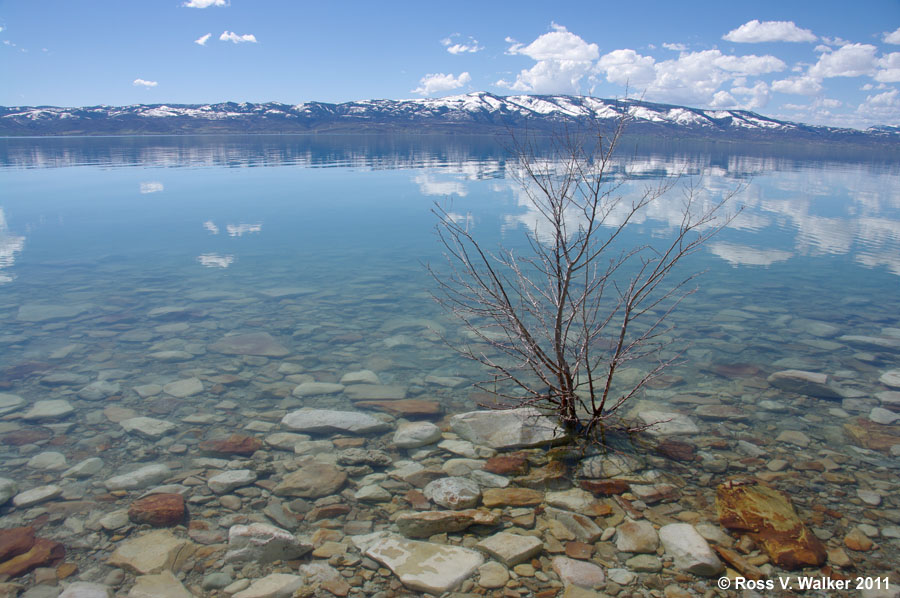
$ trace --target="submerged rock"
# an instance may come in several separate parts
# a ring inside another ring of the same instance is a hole
[[[747,534],[767,552],[774,563],[787,569],[795,569],[806,566],[821,566],[826,560],[826,548],[798,517],[787,495],[756,480],[732,480],[719,485],[717,489],[716,505],[720,522],[726,528]]]
[[[287,355],[291,352],[270,335],[264,332],[243,334],[227,336],[208,346],[210,351],[235,355],[250,355],[272,357],[279,357]]]
[[[312,461],[304,465],[294,472],[286,474],[280,483],[274,488],[273,493],[278,496],[285,496],[307,498],[316,498],[333,494],[339,491],[344,485],[347,479],[347,474],[343,471],[331,464]]]
[[[475,444],[497,449],[532,447],[549,444],[563,439],[566,435],[556,422],[545,416],[537,409],[527,407],[519,409],[474,411],[453,416],[450,421],[451,429],[462,438]]]
[[[454,589],[474,572],[484,561],[484,557],[476,551],[459,547],[408,540],[398,536],[388,536],[373,543],[365,551],[366,556],[380,562],[392,571],[406,587],[418,591],[439,594]]]
[[[836,388],[831,385],[829,376],[819,373],[793,369],[779,371],[770,375],[767,380],[772,386],[786,391],[820,398],[841,400],[843,396]]]
[[[172,472],[170,468],[164,464],[151,464],[139,468],[133,471],[115,476],[105,481],[104,484],[109,491],[122,490],[128,490],[144,488],[157,484],[170,476]]]
[[[49,400],[39,401],[35,402],[30,410],[23,415],[23,419],[32,421],[56,419],[62,418],[74,412],[74,409],[70,403],[63,399],[53,399]]]
[[[452,533],[464,530],[473,525],[480,525],[493,526],[499,522],[499,516],[483,509],[468,509],[455,511],[434,511],[408,512],[400,513],[394,520],[401,534],[410,538],[425,538],[440,533]]]
[[[680,569],[696,575],[711,577],[724,571],[724,566],[712,550],[706,540],[696,531],[692,525],[685,523],[674,523],[662,527],[659,531],[659,537],[662,542],[667,554],[673,558],[675,566]]]
[[[175,571],[180,570],[185,561],[192,555],[196,548],[194,544],[188,540],[176,536],[169,530],[157,530],[127,540],[119,544],[107,561],[111,565],[120,567],[139,575],[158,573],[164,570]]]
[[[228,551],[225,556],[226,562],[256,562],[262,564],[299,558],[313,549],[312,544],[304,542],[288,531],[266,523],[253,523],[249,525],[237,525],[230,527],[228,535]]]
[[[426,497],[441,506],[452,510],[467,509],[477,505],[481,494],[478,484],[466,478],[460,477],[448,477],[435,480],[426,485],[423,491]]]
[[[295,431],[313,433],[333,433],[372,434],[386,431],[391,427],[384,422],[366,414],[355,412],[318,409],[302,409],[286,414],[281,421],[282,426]]]
[[[527,561],[543,551],[543,543],[540,539],[533,536],[527,536],[505,532],[499,532],[480,541],[475,547],[497,559],[508,567]]]
[[[26,402],[20,396],[4,393],[0,393],[0,416],[14,411],[21,407]]]

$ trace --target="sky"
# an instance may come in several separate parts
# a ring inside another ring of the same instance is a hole
[[[496,2],[457,0],[450,3],[277,0],[0,0],[0,105],[86,106],[149,103],[278,102],[289,103],[440,97],[482,90],[497,94],[582,94],[605,98],[629,97],[701,108],[748,109],[767,116],[806,123],[863,128],[873,125],[900,125],[900,0],[756,0],[749,2],[647,0],[629,3],[598,0]]]

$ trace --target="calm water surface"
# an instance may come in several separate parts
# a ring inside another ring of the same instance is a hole
[[[462,328],[429,298],[434,286],[422,265],[442,259],[430,210],[434,201],[452,202],[452,210],[469,218],[479,238],[516,247],[533,219],[511,174],[515,167],[490,140],[435,143],[389,139],[196,138],[192,139],[1,140],[0,159],[0,391],[22,397],[26,404],[7,408],[0,434],[43,427],[33,442],[0,444],[0,476],[16,479],[25,488],[47,483],[59,474],[27,465],[48,440],[73,464],[101,449],[109,473],[149,459],[188,459],[198,441],[240,431],[262,435],[275,429],[283,411],[304,406],[355,409],[343,393],[296,399],[290,392],[301,379],[335,383],[347,372],[372,369],[382,383],[403,386],[408,397],[437,400],[447,414],[477,408],[471,385],[486,373],[454,354],[440,338],[464,339]],[[728,475],[765,472],[805,508],[820,503],[844,513],[848,520],[818,522],[817,535],[834,544],[860,522],[875,528],[878,553],[852,553],[862,570],[874,574],[898,555],[898,447],[851,438],[843,424],[859,425],[900,410],[900,403],[879,377],[900,367],[900,166],[873,160],[839,161],[728,151],[636,154],[615,173],[630,173],[626,194],[660,178],[677,176],[692,181],[702,201],[714,201],[742,184],[742,215],[684,265],[684,272],[704,270],[699,289],[672,317],[675,336],[689,344],[686,357],[634,405],[687,415],[699,425],[696,461],[658,463],[683,491],[685,509],[701,510],[701,497]],[[788,368],[828,374],[844,391],[844,399],[823,399],[787,393],[768,384],[767,375]],[[208,348],[228,334],[264,331],[289,350],[286,357],[224,355]],[[664,238],[681,217],[678,189],[627,229],[632,240]],[[153,441],[125,434],[110,406],[176,423],[176,432]],[[19,417],[34,401],[67,398],[77,410],[69,419],[27,422]],[[190,377],[204,381],[202,393],[179,399],[151,387]],[[83,386],[100,379],[119,386],[97,400],[78,396]],[[774,440],[785,431],[802,431],[809,443]],[[184,351],[184,360],[163,361],[153,355],[163,351]],[[69,491],[74,497],[100,491],[88,481]],[[242,386],[215,383],[224,373],[241,377]],[[864,503],[857,491],[878,493],[880,504]],[[211,416],[200,425],[183,419],[199,413]],[[896,424],[877,429],[900,439]],[[834,484],[832,472],[853,481]],[[69,381],[52,382],[58,374],[71,374]]]

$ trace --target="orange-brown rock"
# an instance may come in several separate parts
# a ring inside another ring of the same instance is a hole
[[[536,490],[524,488],[507,487],[509,488],[490,488],[483,491],[482,500],[484,506],[489,508],[507,506],[519,507],[530,506],[535,506],[541,504],[544,496],[542,492]]]
[[[484,509],[467,509],[458,511],[415,511],[400,513],[394,520],[401,534],[410,538],[424,538],[440,533],[451,533],[461,531],[473,525],[496,526],[499,521],[499,516]]]
[[[0,530],[0,562],[5,561],[15,556],[26,552],[32,547],[35,542],[35,529],[31,526]]]
[[[872,450],[885,451],[889,451],[892,446],[900,443],[900,427],[894,426],[881,425],[873,422],[865,418],[859,418],[852,422],[845,423],[843,427],[847,435],[855,444]]]
[[[78,566],[74,563],[62,562],[56,569],[56,575],[57,579],[61,580],[69,577],[74,574],[78,570]]]
[[[574,559],[585,560],[590,559],[594,551],[594,546],[583,542],[575,541],[570,541],[565,546],[565,552],[567,556]]]
[[[354,406],[366,409],[371,409],[386,412],[393,415],[400,416],[414,416],[437,415],[443,412],[441,406],[437,401],[432,401],[420,399],[398,399],[394,400],[367,400],[355,402]]]
[[[138,499],[131,504],[128,510],[129,519],[136,524],[148,524],[154,527],[170,527],[183,522],[185,517],[185,502],[183,496],[177,493],[166,493],[164,494],[155,494]]]
[[[850,550],[865,552],[871,550],[875,543],[857,528],[853,528],[844,538],[844,543]]]
[[[694,445],[686,442],[674,439],[666,439],[657,446],[657,452],[670,459],[678,461],[691,461],[694,459],[695,449]]]
[[[318,521],[322,519],[331,519],[348,513],[352,510],[349,505],[341,503],[336,503],[312,508],[305,516],[305,520],[312,522]]]
[[[629,490],[630,488],[629,484],[622,480],[582,480],[578,483],[582,488],[598,496],[609,496],[621,494]]]
[[[485,463],[483,469],[488,472],[500,475],[523,475],[527,473],[529,467],[528,462],[524,454],[517,453],[495,456],[488,459]]]
[[[226,439],[219,439],[203,441],[198,446],[201,451],[208,453],[223,455],[251,455],[262,447],[262,441],[254,437],[242,434],[233,434]]]
[[[561,461],[552,461],[545,466],[531,470],[529,474],[515,478],[514,481],[517,485],[527,488],[546,490],[560,490],[569,487],[569,483],[568,469],[565,463]]]
[[[746,578],[754,580],[759,580],[765,577],[762,571],[742,556],[733,550],[713,543],[712,547],[722,560],[724,561]]]
[[[45,538],[37,538],[29,550],[10,559],[0,564],[0,576],[5,575],[16,577],[23,575],[38,567],[45,566],[52,567],[62,562],[65,557],[65,549],[62,544]]]
[[[716,503],[720,524],[729,529],[746,533],[765,550],[774,563],[787,569],[794,569],[806,566],[821,566],[826,560],[826,551],[824,546],[798,517],[787,495],[757,480],[751,479],[729,480],[717,487]]]

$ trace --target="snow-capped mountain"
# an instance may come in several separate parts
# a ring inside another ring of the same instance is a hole
[[[0,107],[0,136],[47,135],[173,134],[208,133],[404,132],[409,133],[490,133],[526,127],[537,132],[592,120],[610,125],[625,114],[628,118],[627,131],[632,134],[649,134],[680,138],[786,140],[784,139],[900,142],[900,129],[890,126],[874,127],[865,131],[807,125],[774,119],[744,110],[709,110],[631,100],[613,100],[579,96],[497,96],[483,91],[435,99],[367,100],[336,104],[310,102],[294,105],[275,103],[166,104],[69,108],[51,107]]]

